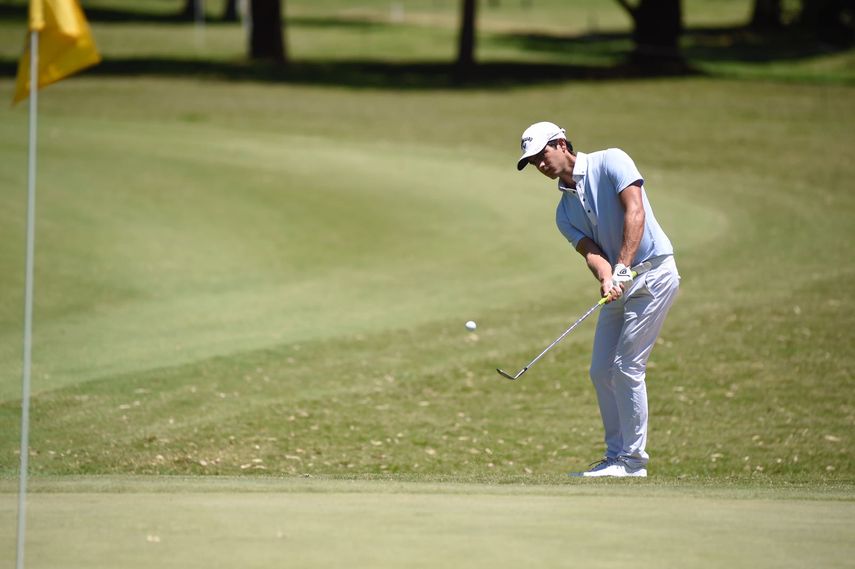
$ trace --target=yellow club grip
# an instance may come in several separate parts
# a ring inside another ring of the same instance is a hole
[[[607,296],[602,297],[598,303],[598,305],[602,305],[605,304],[608,298],[608,294]],[[634,279],[637,275],[637,271],[631,271],[631,275]]]

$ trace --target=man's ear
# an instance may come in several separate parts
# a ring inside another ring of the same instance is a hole
[[[569,142],[565,139],[558,139],[559,144],[562,151],[564,151],[576,156],[576,154],[573,149],[572,147],[572,143],[567,143]]]

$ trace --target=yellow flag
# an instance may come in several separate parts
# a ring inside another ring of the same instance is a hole
[[[40,88],[60,80],[78,71],[101,61],[101,57],[95,46],[91,31],[77,0],[30,0],[29,11],[29,32],[39,31],[38,76],[38,87]],[[30,46],[29,41],[18,66],[16,89],[13,100],[13,104],[29,96],[30,78]]]

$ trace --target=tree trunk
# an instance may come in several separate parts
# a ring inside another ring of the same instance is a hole
[[[191,21],[195,19],[196,9],[196,2],[201,0],[185,0],[182,8],[178,15],[179,19],[184,20]]]
[[[189,21],[195,21],[198,15],[204,19],[204,0],[185,0],[184,4],[181,10],[178,14],[178,19]]]
[[[849,45],[855,41],[855,22],[851,16],[855,8],[855,3],[851,0],[802,0],[802,7],[799,22],[804,28],[815,34],[818,39],[837,45]]]
[[[681,0],[640,0],[637,6],[631,5],[628,0],[617,0],[632,16],[634,23],[633,38],[635,45],[633,56],[633,61],[644,65],[683,64],[683,58],[680,49],[679,41],[683,30],[682,23],[682,11]]]
[[[462,0],[461,8],[462,6],[461,22],[458,45],[458,56],[457,56],[455,73],[458,79],[464,78],[467,72],[471,70],[475,64],[474,49],[475,51],[475,30],[476,8],[477,0]]]
[[[224,6],[222,20],[228,22],[237,22],[238,20],[237,0],[226,0]]]
[[[285,48],[282,15],[282,2],[278,0],[251,0],[251,18],[252,26],[250,42],[250,59],[272,61],[278,63],[287,63],[287,56]]]
[[[749,26],[753,29],[759,31],[764,31],[780,29],[782,26],[782,11],[781,0],[754,0],[754,3],[751,20]]]

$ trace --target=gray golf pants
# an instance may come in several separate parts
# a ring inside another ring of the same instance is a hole
[[[595,387],[605,432],[606,456],[610,458],[620,458],[633,468],[645,466],[649,460],[645,448],[647,439],[648,409],[645,379],[647,363],[668,311],[676,297],[679,285],[679,276],[673,256],[655,259],[653,268],[634,279],[629,288],[620,299],[604,305],[599,316],[595,334],[590,376]]]

